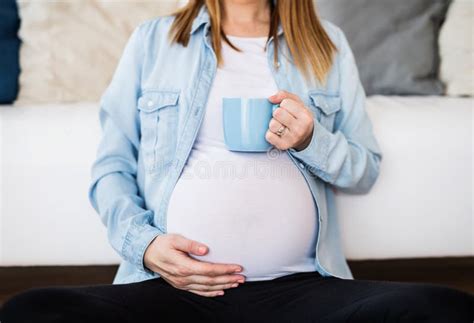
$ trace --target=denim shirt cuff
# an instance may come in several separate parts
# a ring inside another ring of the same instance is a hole
[[[333,134],[323,127],[316,118],[313,118],[314,122],[313,134],[310,142],[307,147],[297,152],[294,148],[290,148],[289,151],[292,155],[304,163],[304,164],[311,169],[309,170],[314,173],[318,171],[326,171],[328,162],[329,154],[329,150],[330,144]]]
[[[147,248],[150,245],[154,238],[165,233],[157,228],[148,224],[136,224],[134,223],[126,235],[123,247],[123,255],[125,259],[133,264],[141,271],[145,272],[149,274],[154,274],[151,270],[145,267],[144,260],[144,255]]]

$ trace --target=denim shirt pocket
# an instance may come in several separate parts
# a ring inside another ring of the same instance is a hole
[[[180,91],[151,89],[144,91],[138,100],[138,107],[140,119],[141,141],[141,148],[143,153],[145,170],[150,174],[156,174],[160,172],[172,163],[175,152],[177,140],[178,114]]]
[[[333,132],[334,128],[335,120],[337,112],[341,109],[342,105],[341,99],[339,95],[330,95],[325,93],[315,92],[309,92],[310,102],[310,106],[311,110],[315,113],[317,119],[323,127],[327,129],[328,131]]]

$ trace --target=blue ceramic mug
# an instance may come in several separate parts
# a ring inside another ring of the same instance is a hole
[[[228,149],[232,151],[249,152],[264,152],[273,146],[265,140],[265,134],[268,129],[269,123],[272,117],[272,113],[279,105],[273,104],[266,98],[223,98],[222,102],[223,114],[223,126],[225,143]]]

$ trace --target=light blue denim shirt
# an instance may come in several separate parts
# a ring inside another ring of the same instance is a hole
[[[112,79],[100,100],[99,118],[102,130],[102,136],[91,172],[92,178],[88,193],[90,201],[106,227],[110,243],[122,259],[113,284],[137,282],[161,276],[144,267],[143,259],[146,248],[156,236],[167,232],[166,221],[167,204],[192,148],[202,120],[209,92],[216,72],[217,62],[210,40],[210,18],[204,6],[193,22],[189,46],[168,43],[167,34],[173,20],[171,15],[147,20],[137,26],[128,40]],[[273,63],[273,39],[270,39],[267,55],[269,64],[278,88],[297,94],[314,114],[314,129],[312,139],[308,147],[301,151],[291,149],[287,152],[306,180],[315,201],[319,224],[315,257],[315,268],[321,275],[353,279],[342,249],[332,187],[346,193],[361,194],[369,192],[378,177],[382,154],[373,132],[371,122],[365,110],[365,93],[360,81],[354,57],[343,33],[337,26],[323,20],[323,25],[338,49],[325,86],[306,81],[293,63],[280,25],[277,31],[281,46],[278,64]]]

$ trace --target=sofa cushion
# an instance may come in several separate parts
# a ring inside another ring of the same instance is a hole
[[[354,53],[361,75],[361,79],[367,94],[436,95],[444,93],[444,87],[438,76],[439,62],[438,39],[439,31],[446,14],[450,0],[423,0],[405,1],[383,0],[316,0],[320,16],[338,25],[345,33]]]
[[[18,36],[18,31],[20,24],[16,2],[15,0],[1,0],[0,3],[0,104],[4,104],[13,102],[16,99],[18,91],[18,79],[20,71],[19,62],[19,56],[20,40]]]
[[[441,79],[446,83],[447,89],[447,94],[453,96],[474,96],[474,35],[473,31],[474,11],[474,4],[472,0],[454,0],[450,8],[445,22],[442,28],[439,41],[441,57],[441,68],[440,66]]]
[[[70,1],[52,1],[22,0],[19,4],[20,15],[22,23],[19,33],[23,43],[20,53],[22,72],[20,76],[20,90],[15,105],[37,103],[91,101],[98,101],[110,81],[126,42],[132,31],[139,23],[170,12],[178,7],[179,0],[159,1],[136,0],[130,1],[92,0]]]

